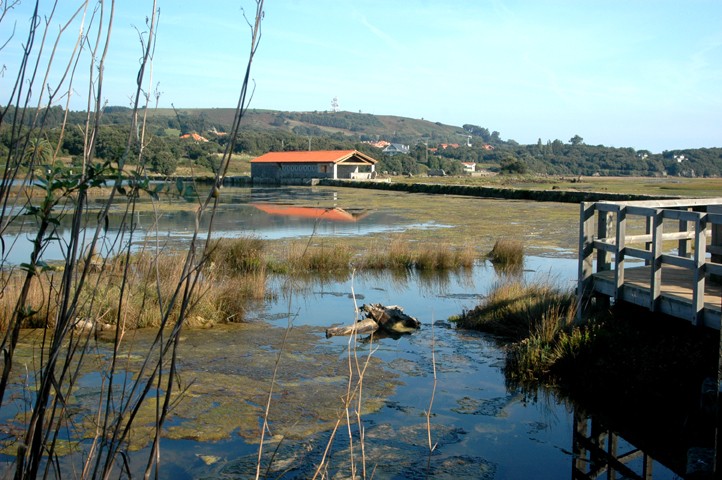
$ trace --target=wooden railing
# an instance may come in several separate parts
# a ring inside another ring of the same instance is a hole
[[[691,288],[692,292],[691,309],[682,316],[698,325],[702,320],[705,298],[705,281],[712,275],[722,279],[722,198],[708,199],[690,199],[630,202],[585,202],[581,204],[579,248],[579,309],[580,315],[586,300],[594,290],[594,273],[613,271],[612,290],[607,294],[616,300],[624,299],[625,271],[628,259],[641,259],[649,268],[649,294],[647,299],[636,299],[635,303],[646,306],[652,311],[658,311],[663,290],[662,279],[662,269],[665,265],[679,267],[691,273]],[[636,231],[628,232],[630,223],[634,223]]]

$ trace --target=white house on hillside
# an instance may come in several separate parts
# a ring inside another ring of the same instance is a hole
[[[382,150],[382,153],[390,155],[401,154],[409,154],[410,150],[410,146],[396,143],[392,143]]]

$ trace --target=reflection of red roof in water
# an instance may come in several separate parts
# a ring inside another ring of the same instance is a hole
[[[253,204],[254,207],[268,214],[273,215],[288,216],[317,219],[341,222],[354,222],[365,215],[355,216],[351,213],[339,208],[297,207],[299,206],[282,206],[267,204]]]

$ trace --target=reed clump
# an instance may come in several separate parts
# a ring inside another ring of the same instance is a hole
[[[562,365],[573,361],[592,345],[598,329],[593,323],[581,325],[575,324],[576,304],[574,292],[558,288],[549,281],[526,283],[521,280],[508,277],[495,285],[482,304],[455,319],[459,327],[481,330],[508,338],[513,342],[507,351],[505,370],[508,381],[513,384],[525,384],[543,381],[549,377],[550,372]]]
[[[414,252],[409,241],[396,237],[391,240],[388,244],[381,244],[377,243],[371,246],[368,251],[360,255],[354,260],[354,264],[358,270],[401,270],[410,269],[415,266],[415,257]]]
[[[524,260],[524,247],[522,242],[518,240],[508,239],[498,239],[495,243],[491,251],[487,256],[494,266],[503,270],[521,270]]]
[[[265,247],[265,243],[262,239],[252,236],[246,236],[232,239],[226,238],[210,241],[208,258],[209,263],[215,270],[224,275],[235,275],[249,273],[253,273],[257,274],[265,272],[266,268]]]
[[[45,325],[48,318],[54,318],[56,314],[56,304],[50,301],[52,281],[47,281],[47,275],[45,280],[39,277],[35,277],[30,284],[24,307],[26,308],[25,326],[32,328]],[[2,279],[2,295],[0,295],[0,332],[6,331],[11,320],[16,303],[15,301],[20,295],[24,278],[19,272],[5,273]]]
[[[434,244],[414,245],[410,242],[396,237],[389,243],[387,249],[380,245],[372,248],[354,260],[355,267],[359,270],[397,270],[416,269],[424,271],[439,271],[473,267],[477,257],[474,247],[469,246],[459,249],[446,244]]]
[[[112,257],[100,262],[89,274],[80,292],[76,319],[101,325],[120,325],[128,329],[155,327],[160,325],[163,310],[169,305],[183,271],[183,258],[173,253],[152,254],[142,252],[133,255]],[[189,303],[188,322],[193,326],[208,326],[216,323],[242,321],[251,304],[266,297],[266,280],[265,261],[258,251],[264,243],[255,240],[239,239],[220,243],[211,256],[215,261],[210,262],[191,295]],[[58,300],[57,286],[62,272],[50,271],[33,278],[26,301],[30,314],[25,317],[23,326],[30,328],[51,326]],[[4,292],[0,300],[0,329],[5,329],[14,307],[22,280],[21,271],[6,275]],[[180,305],[175,303],[169,315],[173,317],[180,313]]]
[[[317,273],[324,274],[329,273],[350,272],[353,255],[351,248],[345,244],[329,245],[324,244],[316,245],[310,245],[300,242],[291,242],[278,259],[271,262],[274,273],[296,274],[311,273]]]
[[[483,302],[471,311],[465,312],[455,319],[459,327],[484,331],[498,335],[517,341],[536,333],[546,338],[551,338],[558,330],[567,326],[573,321],[575,299],[573,291],[564,291],[549,281],[529,283],[519,279],[505,279],[494,286]]]
[[[225,279],[225,281],[217,282],[206,294],[209,298],[209,303],[212,307],[206,316],[199,315],[202,320],[217,318],[224,322],[239,322],[244,321],[247,313],[250,309],[267,296],[266,283],[266,274],[256,273],[250,273]]]
[[[511,346],[507,353],[504,369],[509,382],[516,384],[550,383],[550,377],[554,371],[559,370],[561,365],[573,363],[575,359],[587,352],[593,343],[598,330],[594,324],[560,328],[553,337],[548,339],[542,334],[534,333],[527,338]]]
[[[446,245],[416,245],[402,238],[393,239],[386,248],[375,246],[358,255],[347,245],[341,243],[310,245],[306,242],[290,242],[282,253],[270,254],[267,242],[256,236],[213,240],[207,247],[208,257],[191,298],[187,321],[192,325],[207,326],[216,323],[242,321],[250,307],[267,296],[266,282],[269,274],[294,275],[311,274],[324,275],[346,275],[354,269],[361,271],[385,270],[403,272],[416,269],[424,273],[472,267],[477,257],[472,246],[459,249]],[[153,327],[160,325],[163,309],[174,295],[184,267],[184,258],[172,252],[145,252],[104,258],[94,255],[85,284],[81,290],[76,318],[107,325],[120,324],[127,329]],[[32,280],[27,298],[28,314],[24,321],[23,327],[44,327],[56,317],[54,307],[58,302],[57,286],[63,272],[59,269],[45,272]],[[21,271],[5,272],[4,293],[0,300],[0,330],[4,329],[12,315],[23,277]],[[180,305],[174,304],[171,316],[179,313]]]

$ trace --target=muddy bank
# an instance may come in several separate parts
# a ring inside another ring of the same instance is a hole
[[[418,193],[470,196],[474,197],[540,201],[546,202],[577,203],[585,201],[628,201],[666,199],[676,198],[677,197],[601,192],[589,192],[565,190],[541,190],[519,189],[473,186],[416,183],[368,182],[322,179],[319,184],[325,186],[347,187],[410,192]]]

